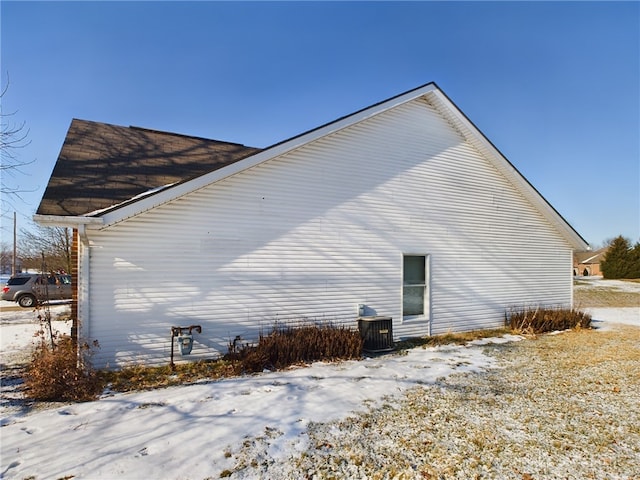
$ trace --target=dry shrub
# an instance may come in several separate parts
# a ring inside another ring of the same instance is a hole
[[[235,349],[231,348],[226,358],[240,361],[245,372],[258,372],[267,369],[281,369],[298,363],[325,360],[352,359],[361,358],[363,342],[359,332],[345,327],[323,326],[294,327],[275,328],[267,335],[261,334],[257,345],[246,345]]]
[[[91,349],[87,343],[80,345],[80,362],[76,344],[70,337],[64,336],[50,344],[44,341],[40,342],[33,354],[31,362],[27,367],[24,380],[29,396],[36,400],[53,401],[87,401],[95,399],[102,389],[102,385],[97,373],[91,366],[88,357]]]
[[[541,333],[578,328],[590,328],[592,317],[586,313],[576,309],[545,307],[513,309],[507,317],[507,325],[514,331],[526,333]]]

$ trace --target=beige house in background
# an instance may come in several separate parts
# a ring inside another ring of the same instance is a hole
[[[605,247],[595,251],[580,252],[574,253],[574,257],[573,276],[601,276],[600,264],[609,247]]]

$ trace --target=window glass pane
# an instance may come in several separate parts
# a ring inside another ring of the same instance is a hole
[[[404,285],[425,285],[425,256],[404,256]]]
[[[412,315],[422,315],[424,312],[424,296],[425,288],[421,286],[412,287],[403,287],[403,316]]]

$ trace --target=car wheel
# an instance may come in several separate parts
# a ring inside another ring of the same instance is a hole
[[[18,303],[21,307],[26,308],[34,307],[36,304],[36,298],[32,295],[27,294],[22,296],[18,299]]]

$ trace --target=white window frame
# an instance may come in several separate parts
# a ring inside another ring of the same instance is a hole
[[[401,303],[400,301],[403,322],[422,321],[429,321],[431,317],[431,312],[430,285],[431,281],[430,274],[431,269],[430,266],[431,259],[429,254],[421,253],[403,253],[402,256],[401,293]],[[418,315],[404,315],[404,288],[409,285],[404,285],[404,258],[414,256],[424,257],[425,261],[425,281],[424,285],[420,284],[414,285],[412,286],[424,286],[423,303],[423,313]]]

